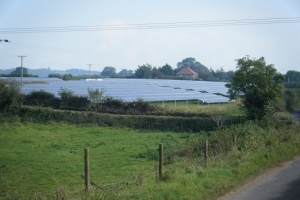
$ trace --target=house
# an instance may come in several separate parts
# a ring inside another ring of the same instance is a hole
[[[194,71],[192,69],[191,70],[189,66],[186,67],[177,73],[176,74],[177,77],[184,77],[190,79],[196,79],[198,76],[198,74]]]

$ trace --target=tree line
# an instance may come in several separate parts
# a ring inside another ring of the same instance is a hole
[[[17,67],[15,70],[8,74],[0,74],[0,77],[20,77],[22,74],[22,69],[23,71],[23,77],[38,77],[37,75],[33,75],[28,73],[28,68],[23,67],[23,70],[22,67]]]
[[[110,66],[104,68],[100,75],[103,77],[111,77],[109,78],[120,77],[138,78],[147,79],[187,79],[183,78],[176,77],[176,73],[177,73],[187,66],[198,74],[198,80],[213,81],[227,81],[231,79],[234,73],[234,71],[225,72],[223,68],[215,70],[211,68],[209,69],[202,64],[194,58],[190,57],[184,59],[180,62],[178,62],[175,68],[166,63],[166,64],[160,67],[156,67],[151,65],[147,63],[148,64],[139,65],[137,69],[133,71],[134,70],[128,70],[124,69],[117,73],[115,68]]]

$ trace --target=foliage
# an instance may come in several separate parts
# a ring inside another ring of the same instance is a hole
[[[128,77],[133,75],[133,73],[134,75],[133,70],[122,69],[118,74],[119,77]]]
[[[134,74],[136,78],[148,78],[146,79],[152,78],[152,66],[149,64],[145,64],[141,66],[138,66],[138,69],[136,69]]]
[[[153,78],[160,78],[164,76],[164,75],[158,68],[154,67],[153,66],[152,73]]]
[[[105,67],[101,73],[101,76],[106,77],[116,77],[117,76],[116,69],[114,67],[108,66],[106,67]]]
[[[215,120],[214,116],[201,117],[173,116],[164,116],[142,115],[126,115],[89,112],[85,112],[63,111],[44,108],[21,107],[18,112],[19,115],[23,121],[38,122],[46,123],[50,121],[60,123],[60,122],[80,124],[96,124],[101,126],[120,127],[125,127],[137,129],[169,131],[180,132],[197,132],[202,130],[205,131],[212,131],[220,128],[220,123]],[[245,121],[244,117],[228,116],[222,118],[222,127],[234,124],[244,123]],[[145,103],[138,102],[136,109],[149,109]],[[123,104],[115,100],[111,100],[114,106]],[[71,107],[74,111],[76,109],[70,106],[74,104],[64,106],[61,108],[67,108]]]
[[[173,76],[174,75],[174,71],[172,67],[170,65],[166,64],[160,68],[157,69],[164,74],[166,76]]]
[[[42,107],[40,106],[46,107],[59,108],[60,106],[60,100],[53,94],[49,92],[47,92],[43,90],[38,90],[40,91],[33,91],[25,96],[25,99],[24,104],[27,105],[33,106],[37,106]]]
[[[19,89],[18,83],[11,81],[12,82],[7,82],[1,79],[0,80],[0,111],[3,111],[13,107],[18,107],[21,105],[21,101],[23,97],[23,96],[20,92],[20,87]]]
[[[292,70],[291,70],[287,71],[287,72],[285,76],[285,82],[289,83],[298,82],[299,84],[300,80],[300,72]]]
[[[0,74],[0,77],[20,77],[22,73],[22,67],[17,67],[16,70],[15,70],[8,74]],[[23,77],[39,77],[36,75],[28,74],[28,69],[24,67],[23,68]]]
[[[293,111],[299,108],[300,106],[300,89],[285,89],[284,96],[286,107],[287,110],[289,111]]]
[[[16,70],[12,71],[13,72],[9,73],[17,76],[20,76],[22,73],[22,68],[23,68],[23,75],[29,74],[28,73],[28,68],[22,67],[18,67],[17,66]]]
[[[289,83],[285,82],[284,85],[285,88],[300,88],[300,82],[294,82],[290,83],[289,81]]]
[[[198,73],[203,72],[207,72],[209,71],[207,67],[206,67],[198,61],[195,60],[197,59],[190,57],[188,58],[186,58],[182,60],[183,61],[177,63],[177,69],[175,70],[175,74],[179,71],[183,69],[184,67],[188,66],[194,71]]]
[[[102,88],[100,91],[97,89],[93,90],[92,88],[88,88],[89,99],[93,104],[102,103],[105,97],[104,95],[105,91],[106,90]]]
[[[231,99],[235,99],[236,97],[240,96],[242,103],[242,107],[246,112],[247,117],[250,119],[261,119],[268,114],[270,110],[279,99],[282,98],[283,92],[283,84],[284,76],[277,72],[273,65],[267,65],[263,57],[256,59],[250,59],[249,56],[237,60],[237,70],[234,75],[230,83],[226,84],[226,87],[229,88],[228,92]]]
[[[61,74],[57,73],[50,73],[48,76],[48,78],[57,78],[62,79],[63,77]]]
[[[61,103],[60,108],[64,109],[79,110],[84,110],[88,108],[89,102],[88,98],[83,96],[79,96],[75,95],[73,91],[65,89],[60,89],[60,91],[58,93],[61,98]]]
[[[101,105],[101,110],[109,111],[110,110],[118,111],[119,110],[124,110],[124,108],[126,105],[123,101],[122,99],[116,99],[112,97],[105,97],[102,104]]]
[[[73,77],[72,74],[64,74],[62,78],[62,79],[66,81],[71,80],[72,80]]]

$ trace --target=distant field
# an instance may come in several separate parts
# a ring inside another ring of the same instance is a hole
[[[184,139],[180,138],[181,134],[170,133],[166,132],[143,132],[132,130],[100,127],[57,124],[51,124],[47,125],[39,124],[28,124],[16,123],[14,124],[1,124],[0,134],[1,138],[0,143],[0,191],[1,195],[0,198],[21,196],[22,197],[30,197],[41,194],[42,196],[55,194],[55,190],[62,190],[69,193],[76,194],[80,194],[84,192],[84,183],[81,177],[84,173],[84,148],[89,148],[90,158],[91,180],[98,185],[105,188],[115,186],[123,187],[125,183],[135,185],[138,180],[139,175],[143,174],[149,181],[155,182],[156,172],[154,169],[157,162],[145,158],[141,158],[136,155],[149,151],[156,151],[160,142],[170,146],[175,146],[183,143]]]
[[[151,102],[151,104],[158,106],[159,106],[168,110],[176,111],[181,112],[191,112],[216,114],[235,115],[242,115],[245,113],[244,112],[240,110],[238,106],[239,102],[219,103],[208,104],[206,103],[204,104],[200,101],[194,100],[191,100],[187,101],[165,101]]]

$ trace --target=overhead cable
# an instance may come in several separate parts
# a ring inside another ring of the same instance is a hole
[[[300,23],[300,17],[290,17],[286,18],[274,18],[252,19],[230,20],[203,21],[195,22],[183,22],[161,23],[148,23],[138,24],[116,25],[110,25],[88,26],[73,26],[51,27],[42,27],[20,28],[1,28],[0,33],[3,34],[10,33],[8,34],[17,33],[36,33],[59,32],[67,32],[90,31],[113,31],[128,30],[151,29],[155,29],[178,28],[199,28],[221,26],[235,26],[256,25],[279,24],[296,23]]]

